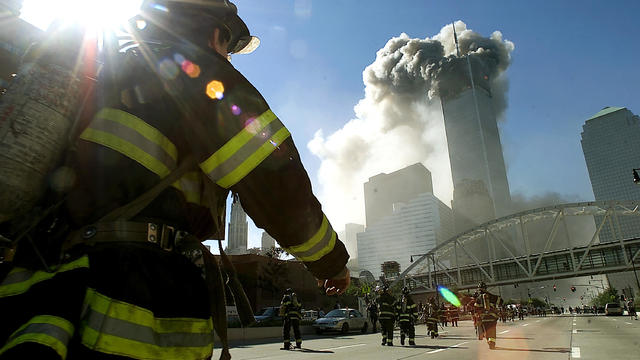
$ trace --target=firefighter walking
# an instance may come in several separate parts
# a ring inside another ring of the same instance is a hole
[[[286,289],[286,290],[280,305],[280,315],[283,316],[283,344],[284,342],[283,350],[291,350],[290,330],[293,328],[296,343],[295,347],[299,349],[301,348],[302,340],[300,329],[301,311],[302,305],[298,300],[296,295],[291,288]]]
[[[440,310],[434,298],[429,298],[428,303],[426,306],[427,335],[430,335],[431,339],[439,337],[438,329],[440,314]]]
[[[381,326],[382,336],[382,341],[381,345],[393,346],[393,335],[396,315],[395,314],[395,298],[390,294],[388,285],[384,284],[381,289],[381,293],[379,297],[379,318]]]
[[[396,304],[396,313],[400,328],[400,339],[401,345],[405,345],[405,337],[408,337],[409,345],[415,345],[415,323],[417,316],[416,310],[417,306],[410,295],[409,288],[405,287],[402,290],[402,297]]]
[[[478,295],[475,301],[475,308],[479,321],[477,330],[480,341],[485,337],[490,349],[495,349],[496,339],[496,330],[497,322],[499,317],[498,310],[502,302],[499,296],[489,293],[485,283],[481,282],[478,286]]]
[[[373,328],[372,332],[375,333],[377,332],[378,314],[378,310],[379,312],[377,301],[375,297],[375,295],[371,296],[373,297],[368,298],[367,311],[370,320],[372,324],[372,328]]]

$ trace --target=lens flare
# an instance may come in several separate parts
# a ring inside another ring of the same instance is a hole
[[[446,301],[450,303],[456,307],[458,307],[461,305],[460,301],[454,293],[445,287],[443,286],[438,286],[438,291]]]
[[[188,60],[186,60],[181,63],[181,67],[182,69],[189,77],[193,78],[197,78],[200,74],[201,71],[199,66],[196,64]]]
[[[217,80],[213,80],[207,84],[206,90],[206,94],[212,99],[216,99],[221,100],[224,96],[224,87],[223,83]]]
[[[171,80],[176,78],[180,71],[178,67],[172,60],[168,59],[163,59],[158,65],[158,72],[163,78],[167,80]]]

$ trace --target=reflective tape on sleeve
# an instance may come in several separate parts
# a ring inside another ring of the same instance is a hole
[[[223,188],[229,188],[241,180],[261,163],[265,159],[285,140],[290,136],[289,132],[271,110],[267,110],[248,124],[237,134],[207,159],[200,164],[201,169],[215,182]]]
[[[38,283],[52,278],[59,274],[81,268],[89,268],[89,260],[88,256],[83,256],[71,262],[61,265],[55,272],[37,271],[27,269],[19,267],[14,268],[5,278],[0,285],[0,298],[10,296],[21,294],[26,292],[34,285]]]
[[[213,349],[213,327],[211,318],[207,319],[191,318],[157,318],[150,310],[110,298],[92,289],[88,289],[85,299],[84,310],[82,316],[82,326],[79,330],[82,344],[90,349],[106,353],[140,359],[202,359],[210,357]]]
[[[316,261],[332,251],[336,242],[337,236],[328,221],[325,215],[323,215],[323,219],[319,229],[309,240],[302,244],[285,248],[285,251],[302,261],[309,262]]]
[[[31,342],[43,345],[53,349],[64,360],[67,355],[67,347],[70,340],[73,335],[74,329],[73,325],[67,320],[63,318],[49,315],[39,315],[32,318],[9,337],[4,347],[0,348],[0,355],[6,351],[20,344]]]

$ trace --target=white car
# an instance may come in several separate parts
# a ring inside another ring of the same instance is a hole
[[[369,327],[369,321],[358,311],[354,309],[342,308],[344,309],[335,309],[326,314],[323,318],[317,319],[313,324],[317,334],[321,334],[325,331],[339,331],[344,334],[345,334],[353,330],[359,330],[365,333]]]
[[[605,306],[605,315],[623,315],[623,309],[619,304],[615,303],[607,303]]]

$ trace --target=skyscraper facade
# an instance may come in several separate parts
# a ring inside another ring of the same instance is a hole
[[[348,253],[349,253],[350,257],[349,261],[347,265],[350,270],[358,269],[359,264],[358,260],[357,239],[357,234],[363,232],[365,229],[364,225],[351,223],[347,223],[345,226],[345,230],[339,234],[341,239],[344,243]]]
[[[263,231],[262,233],[261,240],[261,250],[264,251],[268,250],[276,246],[276,242],[274,238],[270,236],[267,232]]]
[[[585,121],[581,138],[581,143],[594,195],[596,201],[617,200],[640,200],[640,187],[632,181],[632,169],[640,167],[640,117],[624,107],[606,107]],[[640,237],[640,218],[621,216],[617,224],[604,226],[599,235],[600,242],[617,241],[620,237],[624,239],[635,237]],[[609,275],[609,283],[618,290],[632,289],[637,287],[633,272]],[[596,223],[603,221],[601,217],[596,219]]]
[[[400,271],[404,271],[410,264],[410,255],[423,254],[453,235],[453,216],[450,208],[431,193],[423,193],[406,202],[396,202],[393,207],[392,213],[372,225],[366,227],[365,231],[357,234],[357,249],[358,267],[362,270],[369,270],[377,279],[381,274],[381,264],[387,261],[397,261],[400,265]]]
[[[371,177],[364,185],[365,214],[367,227],[374,225],[386,217],[393,213],[393,203],[407,202],[419,195],[425,193],[433,193],[433,189],[431,173],[422,163],[417,163],[396,171],[389,174],[383,173]]]
[[[227,249],[229,254],[238,255],[247,253],[248,227],[247,216],[241,205],[237,195],[234,195],[233,201],[231,207],[228,238],[229,240]]]
[[[473,194],[472,199],[461,196],[454,198],[454,212],[456,207],[473,207],[483,206],[483,209],[472,209],[468,212],[474,214],[482,214],[485,218],[488,211],[491,218],[507,215],[511,213],[511,200],[500,138],[493,106],[493,101],[488,81],[478,83],[472,82],[463,92],[454,92],[443,94],[441,100],[448,146],[454,190],[454,195],[458,187],[469,187],[469,182],[473,183],[473,188],[485,188],[491,200],[491,207],[485,208],[486,202],[478,202],[474,192],[458,191],[459,194]],[[457,222],[479,224],[487,220],[484,218],[473,218]],[[455,228],[459,233],[467,228]]]

